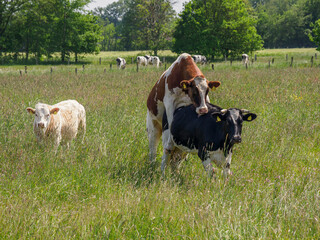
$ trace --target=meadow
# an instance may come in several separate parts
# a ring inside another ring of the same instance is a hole
[[[225,182],[219,169],[216,179],[207,179],[199,157],[191,155],[182,163],[179,174],[172,174],[168,167],[164,177],[161,176],[160,165],[162,148],[159,144],[156,166],[151,166],[148,157],[148,143],[146,131],[146,100],[151,89],[164,70],[165,65],[158,69],[151,67],[136,70],[136,65],[130,63],[125,70],[118,70],[114,65],[111,70],[109,65],[120,53],[101,53],[95,56],[87,56],[84,71],[81,63],[66,65],[28,65],[28,72],[24,74],[24,65],[0,65],[0,239],[320,239],[320,231],[320,61],[318,56],[311,68],[310,59],[317,52],[313,49],[283,49],[257,51],[257,60],[246,69],[239,61],[229,62],[219,61],[200,67],[207,79],[221,81],[221,86],[209,94],[212,103],[227,108],[232,107],[245,108],[259,115],[255,121],[243,124],[242,143],[235,146],[231,168],[233,175]],[[26,108],[40,102],[53,104],[66,99],[75,99],[85,106],[87,115],[87,131],[84,143],[74,141],[69,150],[64,146],[59,147],[57,155],[52,148],[38,146],[32,129],[33,117],[27,113]],[[130,59],[141,52],[130,52],[121,54]],[[171,52],[160,52],[159,56],[175,57]],[[294,64],[290,67],[290,57],[294,55]],[[275,62],[269,68],[268,63],[273,57]],[[99,57],[104,59],[99,65]]]

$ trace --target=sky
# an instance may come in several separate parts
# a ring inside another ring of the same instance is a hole
[[[118,0],[93,0],[93,2],[88,5],[89,9],[92,10],[97,7],[105,7],[111,3],[116,1]],[[175,4],[173,4],[173,8],[179,13],[181,12],[183,7],[183,3],[187,2],[189,0],[174,0]]]

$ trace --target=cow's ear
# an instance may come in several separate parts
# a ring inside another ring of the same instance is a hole
[[[54,108],[50,110],[50,114],[57,114],[58,113],[60,109],[58,108]]]
[[[243,118],[244,121],[249,121],[249,122],[254,120],[255,118],[256,120],[257,115],[253,113],[250,113],[243,116]]]
[[[186,80],[184,80],[180,82],[180,86],[184,91],[188,90],[188,89],[191,85],[190,81]]]
[[[34,109],[30,107],[29,106],[26,110],[31,114],[35,114],[35,109]]]
[[[221,83],[218,81],[209,81],[208,84],[209,88],[214,91],[217,87],[219,87]]]
[[[213,119],[217,122],[220,122],[225,120],[226,119],[225,114],[222,114],[218,112],[219,113],[214,113],[211,115]]]

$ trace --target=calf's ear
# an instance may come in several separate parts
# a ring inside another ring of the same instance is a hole
[[[35,109],[34,109],[30,107],[29,106],[26,110],[31,114],[35,114]]]
[[[225,114],[218,113],[214,113],[211,115],[212,117],[216,122],[220,122],[225,120],[226,119]]]
[[[211,90],[215,90],[216,88],[220,86],[221,83],[218,81],[210,81],[209,80],[208,85]]]
[[[256,120],[257,115],[253,113],[250,113],[243,116],[243,118],[244,121],[249,121],[249,122],[254,120],[255,118]]]
[[[50,110],[50,114],[57,114],[58,113],[60,109],[58,108],[54,108]]]

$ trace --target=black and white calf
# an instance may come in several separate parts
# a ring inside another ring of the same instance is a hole
[[[117,61],[117,65],[119,69],[125,69],[126,65],[126,62],[124,58],[121,58],[119,57],[115,60]]]
[[[237,143],[241,142],[242,121],[247,121],[249,122],[255,119],[257,115],[244,109],[241,110],[236,108],[224,109],[214,105],[207,103],[208,113],[200,116],[196,113],[194,105],[190,105],[185,107],[181,107],[175,110],[172,123],[169,130],[165,113],[163,117],[163,143],[164,155],[163,155],[161,167],[163,174],[168,160],[172,152],[177,148],[185,152],[192,153],[197,153],[202,162],[203,165],[209,176],[213,176],[214,172],[212,165],[212,161],[219,167],[223,168],[224,175],[225,179],[230,173],[230,168],[232,152],[232,147]],[[171,132],[172,138],[165,137]]]

